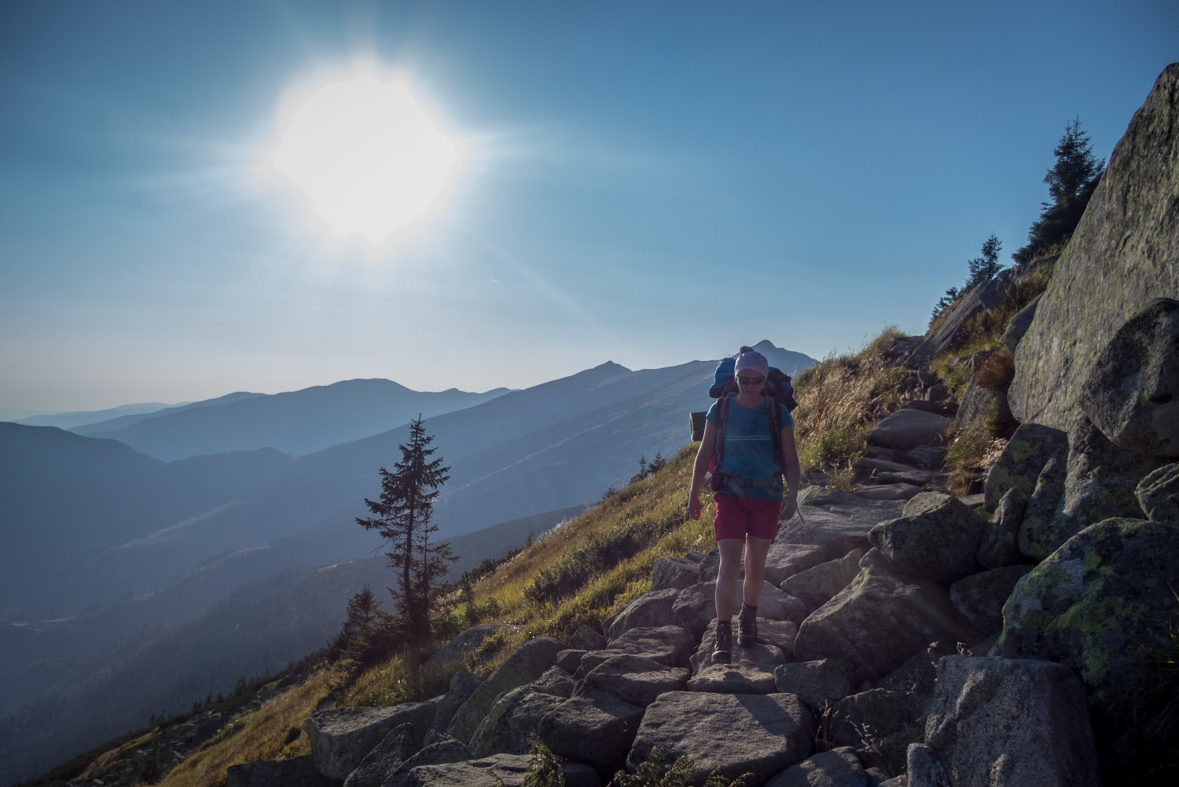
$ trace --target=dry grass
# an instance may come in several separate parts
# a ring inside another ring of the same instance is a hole
[[[1002,346],[996,352],[989,356],[978,371],[976,377],[978,384],[992,391],[1007,391],[1014,376],[1015,369],[1013,356],[1006,347]]]
[[[799,407],[794,411],[796,439],[803,471],[836,469],[865,448],[867,433],[879,418],[897,408],[902,400],[895,390],[896,385],[910,373],[906,370],[891,368],[884,354],[900,335],[894,327],[889,327],[857,354],[829,357],[799,375],[795,387]],[[874,413],[873,400],[878,404]]]
[[[201,747],[198,752],[181,763],[160,782],[160,787],[222,787],[227,783],[226,770],[231,765],[270,760],[289,759],[309,753],[309,742],[301,727],[320,701],[328,695],[331,673],[325,669],[312,676],[303,684],[273,699],[256,712],[243,716]]]

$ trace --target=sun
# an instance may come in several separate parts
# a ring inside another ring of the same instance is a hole
[[[299,185],[336,235],[344,238],[357,232],[371,242],[379,242],[398,229],[416,220],[428,209],[442,190],[456,157],[456,144],[437,129],[401,81],[384,82],[369,73],[322,87],[307,98],[293,114],[273,155],[274,167]]]

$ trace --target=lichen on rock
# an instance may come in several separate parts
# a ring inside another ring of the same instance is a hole
[[[1117,518],[1096,524],[1076,535],[1019,581],[1003,609],[1004,629],[995,651],[1002,657],[1040,659],[1059,662],[1073,670],[1085,685],[1091,706],[1104,706],[1113,692],[1137,674],[1134,668],[1143,663],[1142,647],[1167,636],[1177,604],[1170,588],[1179,586],[1179,527],[1138,519]]]

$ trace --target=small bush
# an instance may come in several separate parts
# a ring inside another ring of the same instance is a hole
[[[660,747],[653,747],[646,760],[642,763],[633,775],[620,770],[611,782],[609,787],[691,787],[694,783],[694,762],[687,756],[680,757],[668,767],[664,767],[665,754]],[[704,787],[742,787],[753,774],[744,774],[736,779],[730,780],[722,776],[718,770],[712,772],[704,783]]]
[[[531,757],[523,781],[523,787],[565,787],[566,782],[560,767],[560,761],[540,739],[534,735],[530,741],[530,753]]]
[[[989,356],[978,371],[976,377],[977,383],[983,387],[993,391],[1007,391],[1014,376],[1015,369],[1013,357],[1007,347],[1002,347]]]
[[[799,406],[794,412],[796,439],[803,471],[833,468],[866,448],[866,436],[876,420],[874,414],[886,414],[900,405],[900,398],[894,388],[908,374],[907,370],[892,368],[885,355],[900,335],[894,327],[888,327],[857,354],[829,357],[799,374],[795,384],[795,393]]]

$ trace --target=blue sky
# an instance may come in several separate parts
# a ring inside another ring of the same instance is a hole
[[[1003,241],[1003,258],[1020,246],[1048,191],[1041,181],[1066,122],[1079,116],[1101,157],[1108,155],[1163,67],[1179,58],[1179,5],[1173,2],[1079,3],[547,3],[127,2],[41,0],[0,6],[0,410],[95,409],[133,402],[198,400],[238,390],[274,392],[358,377],[386,377],[416,389],[525,387],[612,360],[635,369],[717,357],[762,339],[817,357],[859,346],[887,324],[922,332],[939,294],[965,277],[967,263],[992,231]],[[335,239],[298,191],[269,167],[282,116],[310,87],[367,69],[403,79],[461,151],[445,193],[424,217],[383,243]]]

